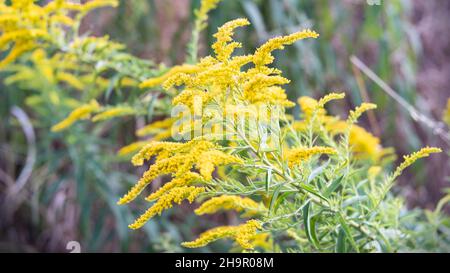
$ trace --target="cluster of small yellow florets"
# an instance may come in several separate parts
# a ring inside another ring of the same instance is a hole
[[[362,127],[355,124],[360,116],[366,111],[377,108],[375,104],[364,103],[357,107],[355,110],[351,111],[347,120],[341,120],[339,117],[327,115],[327,112],[323,106],[332,99],[340,99],[344,98],[344,93],[338,94],[332,93],[319,100],[319,101],[309,97],[301,97],[298,101],[303,113],[303,119],[299,121],[295,121],[293,126],[296,130],[304,132],[309,129],[308,125],[312,123],[312,130],[317,133],[325,133],[334,136],[340,134],[349,133],[349,143],[355,156],[360,159],[369,159],[374,163],[378,163],[382,157],[392,152],[392,150],[383,148],[380,144],[380,140]]]
[[[203,139],[195,139],[186,143],[164,142],[151,142],[141,149],[132,159],[133,164],[138,166],[143,164],[145,160],[149,160],[155,156],[155,161],[143,175],[136,185],[124,196],[119,200],[118,204],[125,204],[130,202],[136,198],[146,187],[154,179],[162,175],[172,175],[172,180],[146,198],[147,201],[152,202],[156,200],[155,204],[151,207],[134,223],[129,226],[132,228],[139,228],[154,215],[159,214],[165,209],[171,207],[172,201],[179,204],[184,199],[188,199],[191,203],[199,193],[203,192],[205,188],[193,186],[195,184],[200,185],[211,180],[215,167],[230,164],[238,164],[243,162],[238,158],[219,150],[218,145]]]
[[[232,40],[232,36],[237,27],[249,25],[248,19],[236,19],[223,25],[214,36],[217,40],[212,46],[216,57],[209,56],[202,59],[195,65],[183,65],[174,67],[163,76],[147,80],[141,84],[141,88],[150,88],[161,84],[166,89],[183,85],[185,89],[173,100],[174,104],[184,104],[192,108],[194,97],[200,97],[204,106],[214,100],[222,100],[228,97],[224,104],[237,104],[241,102],[256,104],[260,103],[276,105],[293,106],[292,102],[288,101],[284,89],[280,86],[289,82],[289,80],[281,76],[281,71],[267,66],[273,62],[272,50],[280,49],[301,39],[318,37],[317,33],[309,30],[301,31],[287,36],[279,37],[270,40],[255,51],[254,55],[231,56],[235,49],[241,47],[241,44]],[[253,64],[252,68],[243,71],[242,67],[249,64]]]

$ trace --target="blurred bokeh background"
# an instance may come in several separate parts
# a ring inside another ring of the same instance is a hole
[[[247,16],[253,25],[238,31],[236,39],[243,43],[242,52],[250,52],[270,37],[290,33],[299,29],[312,28],[321,34],[319,40],[300,42],[277,53],[276,66],[282,69],[292,83],[287,87],[290,100],[305,95],[319,97],[331,91],[346,91],[346,100],[333,106],[332,111],[343,116],[352,108],[364,100],[376,103],[379,109],[363,120],[363,125],[381,139],[383,146],[395,148],[398,155],[406,154],[427,145],[441,147],[447,152],[416,164],[401,177],[395,191],[405,196],[410,207],[433,208],[449,184],[450,168],[448,143],[426,124],[420,121],[351,64],[350,58],[353,54],[359,58],[402,97],[427,117],[440,122],[450,94],[450,1],[394,0],[381,0],[379,5],[370,5],[364,0],[333,1],[329,0],[224,0],[211,14],[208,27],[202,34],[200,51],[202,56],[207,55],[212,36],[220,25],[231,19]],[[27,127],[26,115],[12,106],[20,106],[25,109],[26,94],[14,92],[14,86],[2,84],[6,75],[0,73],[0,183],[0,251],[38,252],[43,251],[66,251],[67,241],[79,241],[83,251],[128,251],[139,252],[186,251],[178,246],[180,241],[196,232],[196,228],[207,224],[206,220],[190,217],[189,207],[168,211],[162,216],[149,222],[140,233],[126,229],[136,214],[135,208],[120,207],[115,204],[123,189],[119,184],[135,182],[139,174],[127,161],[117,159],[113,156],[120,147],[131,142],[134,137],[132,125],[124,121],[111,125],[107,133],[100,131],[91,132],[80,130],[69,146],[55,135],[48,133],[48,124],[54,124],[54,120],[33,122],[33,134],[21,129]],[[199,0],[121,0],[119,8],[98,10],[88,15],[82,22],[81,31],[97,36],[108,35],[114,40],[127,45],[128,51],[139,57],[168,65],[183,63],[186,57],[186,47],[192,31],[193,11],[199,4]],[[26,181],[18,189],[17,182],[29,160],[33,160],[33,169],[29,171]],[[234,222],[233,215],[224,214],[208,218],[208,222]],[[221,251],[220,243],[201,251]]]

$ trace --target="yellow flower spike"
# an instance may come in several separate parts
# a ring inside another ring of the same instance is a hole
[[[199,9],[194,11],[194,13],[196,17],[196,27],[198,31],[202,31],[207,25],[206,26],[206,22],[208,19],[208,13],[212,10],[216,8],[218,4],[221,0],[201,0],[201,5]]]
[[[156,160],[143,175],[139,180],[117,203],[122,204],[128,203],[135,199],[147,186],[152,180],[161,175],[171,174],[175,177],[180,177],[190,171],[196,165],[201,171],[202,160],[210,157],[205,157],[204,153],[208,151],[213,151],[217,147],[214,143],[204,140],[195,139],[185,143],[159,142],[153,142],[147,145],[138,152],[132,159],[132,163],[136,165],[142,165],[144,161],[149,159],[153,156],[156,156]],[[210,156],[214,164],[226,164],[231,160],[230,156],[220,151],[224,155],[211,154],[215,156]],[[211,175],[207,171],[203,170],[205,176]]]
[[[245,26],[251,24],[248,20],[244,18],[240,18],[228,22],[219,28],[217,33],[213,35],[216,39],[216,42],[211,46],[214,51],[217,59],[225,63],[230,57],[234,50],[235,49],[241,46],[241,44],[236,42],[231,42],[234,31],[237,27]]]
[[[158,155],[162,152],[165,151],[165,153],[172,152],[179,148],[183,146],[183,144],[181,143],[165,142],[151,142],[143,147],[137,154],[133,156],[132,160],[132,164],[135,166],[139,166],[143,165],[144,161],[144,160],[148,160],[153,156]]]
[[[320,35],[314,31],[308,29],[303,31],[297,32],[286,36],[276,37],[271,39],[257,49],[254,55],[253,61],[257,67],[261,67],[272,63],[274,59],[271,53],[275,50],[279,50],[283,49],[285,45],[289,45],[299,40],[307,38],[316,38]]]
[[[58,72],[56,76],[56,79],[60,81],[62,81],[66,83],[79,91],[83,91],[85,88],[85,86],[83,82],[81,81],[75,76],[69,73],[63,72]]]
[[[362,103],[361,105],[355,108],[355,110],[351,110],[347,122],[352,123],[350,124],[356,123],[359,117],[365,112],[369,110],[376,109],[377,107],[377,105],[370,103]]]
[[[322,116],[326,114],[325,110],[319,107],[319,102],[316,100],[310,97],[306,96],[302,96],[297,100],[300,107],[305,116],[306,120],[312,117],[315,111],[317,111],[318,116]]]
[[[198,163],[196,165],[199,170],[201,175],[207,180],[212,180],[212,174],[216,166],[221,165],[225,165],[234,163],[237,164],[243,164],[242,160],[234,156],[230,155],[218,150],[207,151],[202,153],[199,157]]]
[[[142,227],[147,221],[156,215],[160,215],[163,211],[172,207],[173,203],[180,204],[185,199],[192,203],[199,194],[204,192],[206,188],[200,187],[189,186],[180,187],[174,188],[165,194],[160,197],[152,207],[151,207],[143,214],[133,223],[128,226],[132,229],[137,229]]]
[[[393,179],[394,179],[400,175],[403,171],[405,169],[411,165],[416,161],[421,158],[427,157],[431,155],[429,154],[435,153],[439,153],[443,151],[439,148],[433,147],[425,147],[420,150],[409,155],[404,156],[404,161],[398,166],[393,174]]]
[[[136,112],[134,109],[128,106],[117,106],[105,110],[100,113],[99,113],[92,117],[92,121],[95,122],[107,120],[112,118],[125,116],[135,114]]]
[[[136,152],[141,149],[146,145],[148,144],[148,141],[136,141],[138,142],[134,142],[121,148],[117,153],[120,156],[122,156],[130,154]]]
[[[228,195],[221,195],[223,196],[214,197],[210,199],[203,203],[199,208],[194,211],[198,215],[208,214],[212,214],[217,212],[221,210],[234,210],[238,212],[245,211],[249,211],[247,212],[253,213],[257,212],[260,207],[258,203],[249,198],[245,197],[236,196]]]
[[[349,136],[349,143],[356,158],[363,159],[369,159],[374,162],[378,162],[380,158],[384,155],[384,150],[380,144],[380,139],[368,132],[362,127],[356,125],[352,125],[350,129]]]
[[[53,132],[58,132],[63,130],[69,127],[78,120],[85,119],[89,118],[92,113],[99,111],[101,107],[100,106],[96,100],[91,100],[90,104],[85,104],[75,109],[70,113],[68,117],[52,127],[51,130]]]
[[[345,98],[345,93],[330,93],[319,99],[318,103],[318,107],[323,107],[329,102],[333,100],[337,100]]]
[[[188,172],[182,175],[183,176],[173,178],[172,180],[166,183],[160,188],[155,192],[151,194],[148,197],[144,198],[148,201],[152,201],[155,200],[159,198],[167,192],[174,188],[184,186],[188,186],[197,181],[203,180],[199,174],[192,172]]]
[[[254,247],[258,247],[263,249],[264,250],[269,251],[272,249],[273,245],[273,241],[269,233],[259,233],[252,237],[250,242],[253,246]]]
[[[198,67],[194,65],[185,64],[183,65],[175,66],[166,72],[162,75],[158,77],[148,79],[143,82],[138,86],[141,88],[150,88],[158,86],[162,84],[170,77],[180,73],[191,74],[195,73],[199,71]]]
[[[367,174],[368,172],[368,178],[371,182],[372,181],[381,173],[382,169],[380,166],[372,166],[368,169]]]
[[[159,160],[148,169],[139,180],[116,204],[122,205],[130,202],[134,200],[147,186],[154,179],[161,175],[166,175],[172,173],[181,173],[189,171],[190,167],[192,164],[192,157],[187,155],[176,155],[169,158]]]
[[[337,151],[331,147],[327,147],[315,146],[316,147],[306,148],[295,148],[289,151],[288,151],[286,156],[289,163],[289,166],[292,167],[299,164],[317,154],[325,154],[332,155],[337,153]]]
[[[231,238],[235,240],[242,248],[247,249],[252,249],[256,246],[252,242],[252,240],[257,233],[257,229],[261,229],[261,222],[252,219],[241,225],[237,226],[223,226],[214,228],[203,233],[196,240],[189,242],[183,242],[182,245],[188,248],[196,248],[205,246],[212,242],[216,241],[223,238]]]
[[[29,51],[35,47],[36,46],[32,43],[28,43],[30,42],[19,45],[15,45],[9,53],[4,59],[0,61],[0,70],[4,68],[9,64],[16,60],[18,58],[24,53]]]

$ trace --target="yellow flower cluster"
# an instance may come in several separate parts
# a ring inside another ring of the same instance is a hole
[[[148,144],[148,141],[137,141],[123,147],[118,151],[118,155],[121,156],[122,156],[134,153],[138,151]]]
[[[400,175],[403,171],[405,169],[411,165],[416,161],[421,158],[428,157],[430,154],[435,153],[439,153],[443,151],[439,148],[431,147],[425,147],[420,150],[409,155],[404,156],[404,160],[396,169],[393,175],[393,179],[394,179]]]
[[[447,124],[450,128],[450,97],[447,102],[447,106],[443,114],[443,119]]]
[[[187,74],[194,73],[198,71],[198,69],[195,65],[183,64],[185,65],[176,66],[170,69],[162,75],[160,77],[152,78],[146,80],[142,82],[139,86],[141,88],[150,88],[163,84],[166,80],[170,78],[174,75],[186,73]]]
[[[299,40],[307,38],[318,38],[319,34],[314,31],[308,29],[303,31],[298,32],[285,36],[273,38],[256,50],[253,61],[258,69],[266,65],[270,64],[274,61],[274,57],[271,53],[275,50],[283,50],[285,45],[289,45]]]
[[[96,100],[92,100],[87,104],[81,105],[81,106],[73,110],[69,115],[69,116],[57,124],[50,129],[54,132],[58,132],[63,130],[69,127],[78,120],[90,118],[91,114],[100,110],[101,108],[97,101]]]
[[[312,123],[312,118],[316,117],[312,125],[315,131],[319,131],[322,125],[332,136],[349,132],[349,143],[355,156],[361,159],[368,159],[377,162],[384,156],[388,154],[392,150],[382,148],[379,139],[361,127],[354,124],[357,120],[365,111],[376,108],[375,104],[365,103],[350,112],[347,122],[338,118],[340,117],[329,116],[323,106],[328,102],[335,99],[340,99],[344,98],[344,94],[330,93],[318,101],[309,97],[300,97],[298,100],[300,107],[303,113],[303,120],[294,122],[293,127],[299,131],[307,131],[308,125]]]
[[[329,102],[334,100],[338,100],[346,98],[345,97],[345,93],[336,93],[332,92],[319,99],[317,106],[317,107],[322,108]]]
[[[160,77],[148,79],[141,84],[142,88],[161,85],[166,89],[183,85],[184,89],[173,101],[173,105],[182,104],[192,108],[194,104],[192,100],[196,97],[200,98],[203,106],[212,101],[226,105],[238,104],[244,102],[256,104],[260,103],[286,106],[293,106],[292,102],[288,101],[284,89],[280,86],[290,81],[280,76],[281,71],[265,66],[271,63],[273,59],[272,52],[301,39],[318,37],[318,33],[308,30],[302,31],[286,36],[273,38],[257,49],[253,55],[232,56],[235,49],[241,47],[240,43],[233,41],[232,37],[236,28],[250,24],[247,19],[236,19],[223,25],[214,36],[217,40],[212,46],[216,57],[210,56],[203,58],[195,65],[183,65],[175,67]],[[243,69],[242,67],[251,63],[255,64],[253,68]]]
[[[241,225],[237,226],[227,226],[217,227],[200,234],[199,238],[195,240],[190,242],[185,242],[181,244],[184,246],[190,248],[196,248],[205,246],[212,242],[216,241],[223,238],[231,238],[235,240],[242,248],[247,249],[253,249],[255,245],[252,239],[254,239],[258,229],[261,229],[261,223],[256,220],[250,220],[245,223]]]
[[[229,195],[221,195],[223,196],[214,197],[210,199],[203,203],[199,208],[194,211],[198,215],[208,214],[212,214],[217,212],[221,210],[234,210],[238,212],[246,211],[246,215],[251,215],[257,213],[260,211],[264,210],[264,207],[259,204],[251,199],[246,197],[235,196]]]
[[[84,4],[79,4],[63,0],[56,0],[49,3],[45,6],[41,6],[35,3],[31,0],[11,0],[9,6],[4,0],[0,0],[0,50],[9,50],[9,54],[4,59],[0,61],[0,70],[23,54],[37,47],[40,42],[50,41],[57,38],[60,34],[61,28],[65,26],[72,26],[75,22],[68,14],[76,12],[83,14],[93,9],[100,7],[117,5],[117,0],[96,0],[90,1]]]
[[[116,117],[130,115],[136,112],[133,108],[126,106],[105,107],[101,107],[96,100],[91,100],[88,104],[84,104],[74,109],[68,116],[50,129],[54,132],[58,132],[68,128],[78,120],[87,119],[91,118],[92,121],[95,122],[102,121]],[[132,148],[132,146],[125,148],[122,153]],[[96,113],[92,118],[91,115],[95,113]]]
[[[163,142],[151,142],[141,149],[132,159],[133,165],[142,165],[144,161],[155,157],[155,163],[144,173],[142,177],[132,189],[118,201],[118,204],[125,204],[130,202],[136,198],[152,180],[159,176],[171,174],[173,179],[158,190],[146,198],[147,202],[156,200],[156,204],[138,219],[139,224],[133,225],[133,229],[139,227],[149,219],[162,211],[161,208],[167,208],[167,205],[160,205],[170,203],[166,200],[171,200],[172,193],[179,193],[178,189],[191,189],[194,182],[208,181],[212,179],[212,174],[216,166],[241,163],[240,159],[236,157],[219,150],[218,146],[206,140],[200,139],[195,139],[185,143]],[[194,172],[195,169],[200,173]]]
[[[337,153],[335,149],[328,147],[314,146],[316,147],[306,148],[295,148],[288,151],[286,156],[290,167],[292,167],[301,163],[309,159],[313,156],[319,154],[325,154],[332,155]]]
[[[172,207],[173,205],[172,203],[180,204],[183,200],[187,199],[191,204],[199,194],[205,191],[205,188],[201,187],[187,186],[183,186],[181,187],[177,187],[172,189],[160,197],[152,207],[151,207],[143,214],[133,223],[128,226],[132,229],[137,229],[143,226],[149,219],[158,214],[159,215],[165,210]]]

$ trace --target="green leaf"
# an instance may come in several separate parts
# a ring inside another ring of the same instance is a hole
[[[344,175],[341,176],[333,181],[328,187],[323,194],[325,197],[329,197],[341,184],[342,178],[343,180]]]
[[[275,189],[270,202],[269,211],[269,215],[271,214],[273,210],[279,195],[280,191],[284,185],[284,183],[282,183]]]
[[[320,249],[320,244],[317,238],[316,234],[316,230],[315,226],[316,222],[316,218],[312,217],[310,214],[310,206],[311,204],[309,200],[306,205],[303,208],[303,218],[305,230],[305,232],[309,241],[313,244],[315,248]]]

